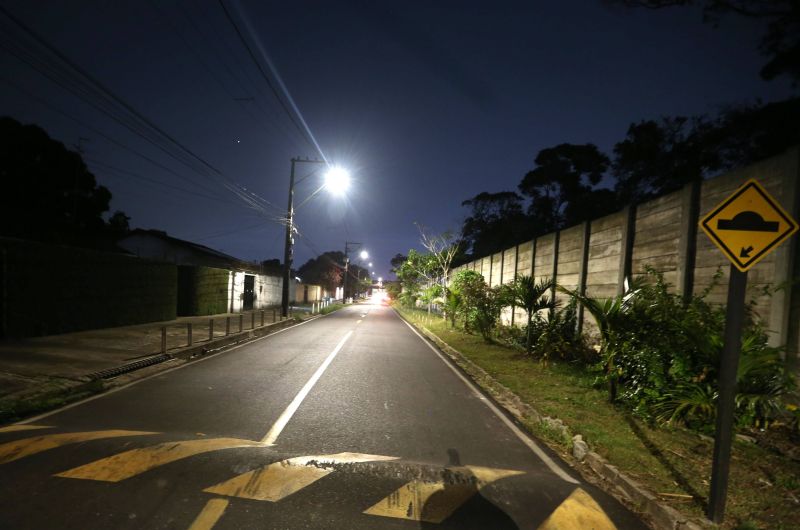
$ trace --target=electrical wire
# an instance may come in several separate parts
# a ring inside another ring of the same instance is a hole
[[[263,209],[265,205],[279,210],[279,208],[234,182],[217,168],[182,144],[155,124],[52,46],[2,6],[0,6],[0,13],[10,20],[30,38],[57,58],[58,62],[54,62],[48,58],[19,46],[11,39],[0,39],[0,45],[20,60],[24,62],[61,87],[71,92],[75,95],[181,163],[203,176],[213,180],[212,174],[224,179],[223,186],[250,206],[256,209]]]
[[[286,98],[292,106],[293,112],[289,109],[270,78],[265,71],[250,45],[225,4],[224,0],[218,0],[218,2],[231,26],[232,26],[249,56],[279,104],[296,128],[310,143],[327,163],[327,159],[299,110],[291,97],[290,93],[278,74],[276,69],[254,32],[247,18],[243,17],[240,10],[234,5],[240,17],[244,22],[252,40],[257,44],[262,57],[278,82]],[[298,117],[301,123],[297,122]]]

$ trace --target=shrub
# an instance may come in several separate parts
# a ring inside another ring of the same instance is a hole
[[[643,418],[669,423],[679,422],[696,429],[712,428],[716,412],[718,367],[723,344],[725,321],[725,307],[710,305],[705,298],[722,276],[719,272],[709,288],[685,302],[679,295],[670,294],[661,274],[650,269],[623,295],[607,300],[599,300],[571,292],[573,299],[583,304],[596,320],[601,334],[601,366],[604,371],[603,379],[609,384],[611,400],[617,398],[616,389],[619,384],[619,400]],[[786,413],[782,398],[794,388],[794,382],[785,368],[778,349],[768,346],[766,333],[750,303],[743,334],[738,376],[738,392],[736,396],[736,420],[740,427],[764,427]]]

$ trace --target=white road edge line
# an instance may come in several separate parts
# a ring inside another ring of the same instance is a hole
[[[522,431],[502,412],[497,407],[492,401],[486,399],[474,383],[467,378],[459,371],[429,342],[410,324],[405,319],[400,318],[422,342],[428,346],[444,363],[449,369],[453,371],[482,402],[534,453],[541,459],[550,470],[566,482],[574,484],[580,484],[580,482],[572,477],[567,473],[557,464],[528,436]]]
[[[70,404],[65,406],[22,421],[13,423],[12,425],[22,425],[35,422],[45,418],[67,410],[107,396],[126,389],[137,384],[142,383],[150,379],[168,374],[168,373],[212,359],[218,356],[252,344],[298,327],[329,315],[325,315],[319,315],[298,324],[291,326],[220,351],[216,352],[194,361],[185,363],[175,367],[161,371],[118,387]]]
[[[352,329],[342,338],[335,348],[329,355],[295,397],[261,441],[263,443],[267,445],[273,445],[282,431],[308,394],[347,341],[353,333]]]

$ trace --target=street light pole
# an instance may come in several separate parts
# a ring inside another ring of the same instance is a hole
[[[293,205],[295,178],[295,163],[327,164],[324,160],[312,159],[291,158],[291,164],[286,229],[285,240],[284,263],[281,308],[281,313],[283,317],[289,317],[289,294],[291,275],[291,269],[293,258],[294,231],[293,220]],[[304,180],[305,176],[299,180]]]
[[[283,317],[288,317],[289,307],[289,288],[293,255],[293,202],[295,175],[295,164],[298,159],[292,158],[291,163],[289,191],[285,240],[284,265],[282,288],[282,306],[281,313]]]
[[[346,287],[347,285],[347,279],[349,267],[349,259],[348,255],[351,245],[356,248],[362,245],[358,242],[349,242],[345,241],[345,257],[343,287],[343,303],[346,303],[347,295]]]

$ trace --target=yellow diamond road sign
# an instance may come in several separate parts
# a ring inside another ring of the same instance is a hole
[[[702,229],[741,272],[746,271],[767,255],[798,230],[798,223],[790,217],[756,180],[749,180],[699,222]]]

